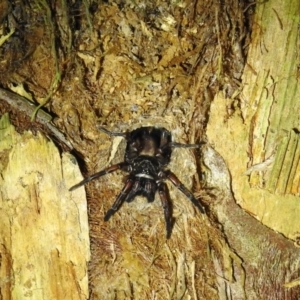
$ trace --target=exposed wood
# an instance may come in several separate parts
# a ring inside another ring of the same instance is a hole
[[[73,157],[66,153],[61,157],[58,150],[53,143],[39,133],[35,137],[31,132],[17,133],[13,126],[9,124],[8,115],[3,115],[0,121],[0,260],[0,299],[88,299],[88,289],[87,266],[89,259],[89,242],[87,212],[85,194],[83,190],[75,195],[68,192],[68,187],[80,178],[78,167]]]
[[[298,28],[300,5],[299,1],[278,1],[272,0],[257,5],[249,53],[243,76],[240,111],[238,108],[233,115],[228,115],[226,108],[226,100],[219,93],[212,105],[208,133],[209,139],[216,149],[224,158],[233,178],[232,185],[234,194],[238,202],[264,224],[283,234],[289,238],[295,240],[299,234],[300,223],[299,188],[300,164],[299,121],[300,101],[300,92],[298,78],[299,54],[299,32]]]
[[[293,238],[299,227],[298,188],[299,168],[297,163],[299,126],[296,116],[299,95],[297,83],[299,3],[295,0],[282,2],[278,0],[262,1],[211,0],[157,1],[134,2],[126,1],[97,1],[88,8],[88,1],[80,2],[69,8],[62,2],[43,1],[43,5],[14,1],[14,6],[4,14],[3,32],[17,32],[4,41],[2,65],[8,69],[0,75],[0,85],[8,89],[16,85],[24,87],[36,102],[43,103],[52,95],[46,109],[58,118],[53,121],[72,143],[85,173],[89,175],[109,165],[123,160],[125,144],[121,137],[111,139],[97,129],[98,122],[109,130],[124,131],[146,125],[167,127],[177,142],[206,142],[200,151],[175,148],[169,167],[206,207],[207,213],[203,218],[180,192],[169,184],[175,222],[171,238],[166,240],[163,213],[159,199],[149,204],[141,196],[126,204],[106,223],[102,219],[124,184],[124,173],[109,174],[85,186],[88,197],[92,259],[89,268],[90,299],[281,299],[292,300],[300,298],[299,273],[300,249],[295,247],[300,239],[289,240],[275,230]],[[16,221],[32,225],[24,231],[29,236],[44,218],[47,229],[57,225],[57,231],[48,230],[51,240],[41,258],[56,263],[46,274],[34,272],[37,282],[51,285],[50,298],[67,299],[78,296],[87,297],[85,264],[88,259],[87,238],[80,247],[80,237],[69,230],[79,230],[86,219],[61,206],[84,200],[84,187],[69,193],[66,189],[81,180],[71,177],[67,180],[67,168],[59,160],[57,149],[42,136],[26,133],[18,138],[20,150],[40,155],[28,155],[18,176],[3,174],[14,181],[20,191],[39,200],[43,186],[59,198],[29,202],[29,208],[21,201],[13,201],[7,196],[5,213],[14,210],[10,219],[5,214],[0,228],[5,234]],[[1,248],[4,278],[19,278],[12,257],[17,252]],[[14,112],[14,120],[19,129],[24,129],[23,115]],[[5,149],[3,170],[15,162]],[[8,280],[2,288],[8,296],[16,283]],[[41,297],[39,286],[26,284],[30,293]],[[31,260],[40,252],[40,244],[33,250],[31,244],[22,248],[31,250]],[[19,220],[19,211],[32,212],[33,218]],[[53,205],[51,218],[44,214],[44,203]],[[43,149],[26,151],[27,145],[41,144]],[[36,173],[29,166],[41,168],[44,158],[48,167]],[[80,252],[84,256],[81,264],[72,256]],[[68,213],[72,216],[72,225],[65,227]],[[255,19],[249,17],[255,7]],[[71,162],[64,154],[63,163]],[[13,246],[10,238],[4,245]],[[248,32],[253,29],[251,40]],[[76,279],[69,279],[72,272]],[[10,237],[18,236],[8,232]]]
[[[242,267],[245,273],[244,289],[246,294],[241,299],[299,299],[300,292],[299,283],[300,274],[299,245],[300,212],[299,199],[299,127],[300,92],[298,80],[299,52],[299,32],[298,28],[300,5],[299,1],[279,1],[275,0],[256,4],[256,9],[250,46],[239,96],[240,103],[225,98],[223,93],[218,93],[212,102],[207,133],[209,141],[219,154],[213,153],[208,149],[204,158],[211,171],[209,179],[210,183],[217,188],[223,186],[222,191],[223,199],[212,204],[212,210],[221,224],[230,246],[243,262]],[[242,211],[234,202],[232,195],[244,209]],[[255,218],[272,229],[260,225]],[[233,260],[233,270],[238,270],[235,264]],[[234,107],[233,111],[228,110],[229,106]],[[284,238],[281,233],[292,240]]]

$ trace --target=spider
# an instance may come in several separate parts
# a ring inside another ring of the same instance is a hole
[[[183,148],[198,148],[199,144],[184,144],[172,142],[171,134],[167,129],[160,127],[141,127],[129,132],[111,132],[101,126],[99,129],[110,136],[120,136],[125,138],[127,142],[124,161],[106,168],[99,172],[92,175],[70,188],[71,191],[95,179],[118,170],[122,170],[129,173],[125,185],[112,206],[107,212],[104,218],[107,222],[113,214],[120,208],[124,201],[131,202],[137,195],[141,195],[147,198],[148,202],[153,202],[156,193],[158,190],[164,212],[166,227],[166,237],[170,237],[173,225],[172,208],[167,186],[164,180],[168,179],[176,187],[198,208],[201,213],[205,213],[203,206],[185,186],[180,181],[173,172],[165,169],[170,161],[172,149],[176,147]]]

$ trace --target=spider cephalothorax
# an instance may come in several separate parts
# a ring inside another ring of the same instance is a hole
[[[164,128],[150,127],[141,127],[126,133],[115,133],[109,131],[102,127],[98,128],[110,136],[121,136],[125,138],[127,143],[124,160],[123,162],[113,165],[87,178],[70,188],[70,192],[92,180],[117,170],[122,170],[129,173],[125,185],[112,206],[105,215],[104,220],[106,221],[120,208],[124,201],[131,202],[138,194],[146,197],[149,202],[153,202],[156,191],[158,191],[164,211],[166,224],[167,238],[170,238],[173,223],[171,203],[168,194],[167,184],[163,180],[168,179],[199,209],[201,213],[204,213],[204,209],[200,202],[193,195],[170,170],[165,169],[170,162],[172,147],[192,148],[196,148],[200,145],[192,144],[183,144],[172,142],[171,133]]]

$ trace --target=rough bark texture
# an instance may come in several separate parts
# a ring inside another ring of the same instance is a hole
[[[300,125],[298,115],[300,108],[300,92],[298,78],[299,52],[299,41],[298,20],[300,8],[300,1],[270,1],[257,6],[247,61],[243,76],[240,107],[229,117],[226,112],[225,101],[220,93],[211,106],[211,115],[208,130],[209,139],[224,158],[234,179],[232,186],[237,201],[263,223],[291,239],[296,240],[299,235],[300,222],[299,187],[300,166],[299,129]],[[222,131],[222,135],[217,134],[218,130]]]
[[[55,145],[40,134],[33,136],[31,132],[25,132],[21,135],[16,132],[13,126],[9,124],[8,116],[4,115],[0,120],[0,151],[1,155],[0,174],[0,299],[88,299],[88,291],[87,263],[89,259],[89,241],[87,215],[87,210],[84,192],[72,196],[68,191],[67,187],[80,177],[74,158],[68,154],[63,154],[62,159]]]
[[[298,188],[298,148],[297,97],[298,34],[297,29],[299,6],[298,0],[250,2],[233,0],[215,1],[157,1],[140,2],[124,1],[106,1],[90,4],[86,1],[32,1],[30,8],[26,3],[2,1],[5,13],[0,18],[6,41],[0,49],[6,72],[0,72],[0,85],[41,103],[51,100],[45,107],[55,116],[55,124],[68,138],[86,175],[90,175],[109,165],[123,160],[125,142],[119,137],[112,139],[96,129],[98,123],[110,130],[124,131],[147,125],[164,127],[172,132],[174,140],[181,142],[207,142],[200,151],[175,149],[169,167],[207,208],[207,214],[202,218],[191,203],[177,190],[169,185],[175,223],[171,238],[166,241],[163,213],[159,200],[149,204],[139,196],[131,203],[125,203],[109,222],[104,222],[103,217],[122,188],[124,175],[120,173],[108,175],[86,186],[88,202],[92,258],[89,267],[90,299],[296,299],[300,297],[299,284],[299,249],[281,233],[297,242],[296,234],[299,227]],[[17,106],[12,108],[2,101],[0,111],[9,111],[14,123],[20,131],[26,126],[37,131],[41,130],[52,136],[44,127],[24,119]],[[62,269],[56,269],[55,287],[68,282]],[[66,195],[84,200],[83,188]],[[50,178],[59,178],[57,168],[50,168],[42,173],[49,173]],[[11,259],[2,248],[1,254],[9,264]],[[64,248],[64,255],[73,255],[73,249]],[[53,155],[47,152],[39,154],[46,160]],[[75,177],[64,185],[69,187],[76,183]],[[35,226],[29,226],[29,233],[34,232]],[[66,228],[60,228],[60,235],[66,232]],[[69,286],[67,292],[79,289]],[[15,23],[31,25],[15,27]],[[60,224],[65,215],[59,215]],[[12,270],[14,279],[19,275]],[[5,291],[9,292],[9,286],[5,285]]]
[[[239,97],[240,102],[233,111],[228,111],[226,100],[221,93],[216,96],[211,106],[207,135],[210,142],[223,158],[232,178],[230,186],[237,201],[252,217],[239,208],[229,199],[214,207],[217,218],[222,225],[229,243],[243,261],[243,266],[245,273],[245,295],[252,299],[299,299],[299,248],[300,209],[299,202],[299,131],[300,125],[298,116],[300,91],[298,80],[299,50],[299,34],[298,27],[300,7],[299,1],[269,1],[257,5],[252,30],[250,45]],[[254,217],[277,232],[273,232],[256,222]],[[288,241],[280,233],[293,240]],[[221,173],[215,177],[220,178]]]

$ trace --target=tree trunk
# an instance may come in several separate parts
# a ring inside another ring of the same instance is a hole
[[[55,145],[40,134],[34,136],[31,132],[17,133],[5,113],[0,120],[0,149],[1,154],[0,183],[0,282],[0,299],[88,299],[88,289],[87,264],[89,260],[89,242],[86,201],[84,191],[72,196],[68,191],[68,187],[75,181],[80,178],[79,171],[71,155],[65,154],[61,157]]]
[[[166,240],[164,217],[159,198],[149,204],[143,197],[136,197],[133,202],[124,204],[107,223],[102,218],[124,186],[124,173],[106,175],[86,185],[91,243],[91,261],[89,265],[90,299],[300,299],[299,242],[299,133],[298,42],[299,0],[283,1],[278,0],[251,2],[233,0],[215,1],[188,1],[145,1],[103,1],[88,7],[88,0],[68,6],[66,2],[37,2],[31,7],[15,2],[10,11],[7,7],[7,33],[15,32],[11,24],[28,22],[30,31],[17,29],[17,34],[7,34],[1,62],[8,70],[0,74],[1,86],[30,94],[41,104],[52,98],[46,109],[57,117],[54,122],[68,138],[87,177],[110,165],[124,160],[125,142],[121,137],[109,137],[97,129],[98,123],[111,131],[124,132],[143,126],[157,126],[169,129],[174,140],[181,143],[201,143],[201,150],[174,149],[169,167],[206,208],[206,215],[201,215],[185,195],[168,183],[175,222],[171,238]],[[85,263],[89,260],[85,198],[84,188],[68,192],[69,187],[80,181],[70,169],[75,167],[69,154],[60,155],[54,145],[41,135],[7,133],[6,128],[1,143],[1,207],[0,290],[3,299],[18,299],[22,297],[53,299],[88,298]],[[12,115],[15,124],[24,129],[23,111],[17,104]],[[5,105],[0,101],[0,112]]]
[[[300,294],[299,249],[300,208],[299,203],[300,150],[299,145],[299,127],[300,91],[298,81],[299,49],[299,35],[298,26],[300,7],[299,1],[268,1],[257,5],[253,22],[250,47],[243,75],[239,98],[241,102],[235,106],[235,111],[231,114],[228,108],[228,102],[220,92],[212,103],[207,133],[209,141],[225,161],[225,165],[220,162],[221,168],[215,168],[217,181],[225,168],[230,170],[230,188],[235,199],[243,208],[243,211],[225,197],[224,202],[216,204],[214,208],[219,221],[223,226],[228,242],[242,260],[245,273],[245,295],[250,299],[298,299]],[[260,226],[256,219],[268,227]],[[282,234],[293,241],[287,240]],[[253,216],[247,215],[244,211]]]

